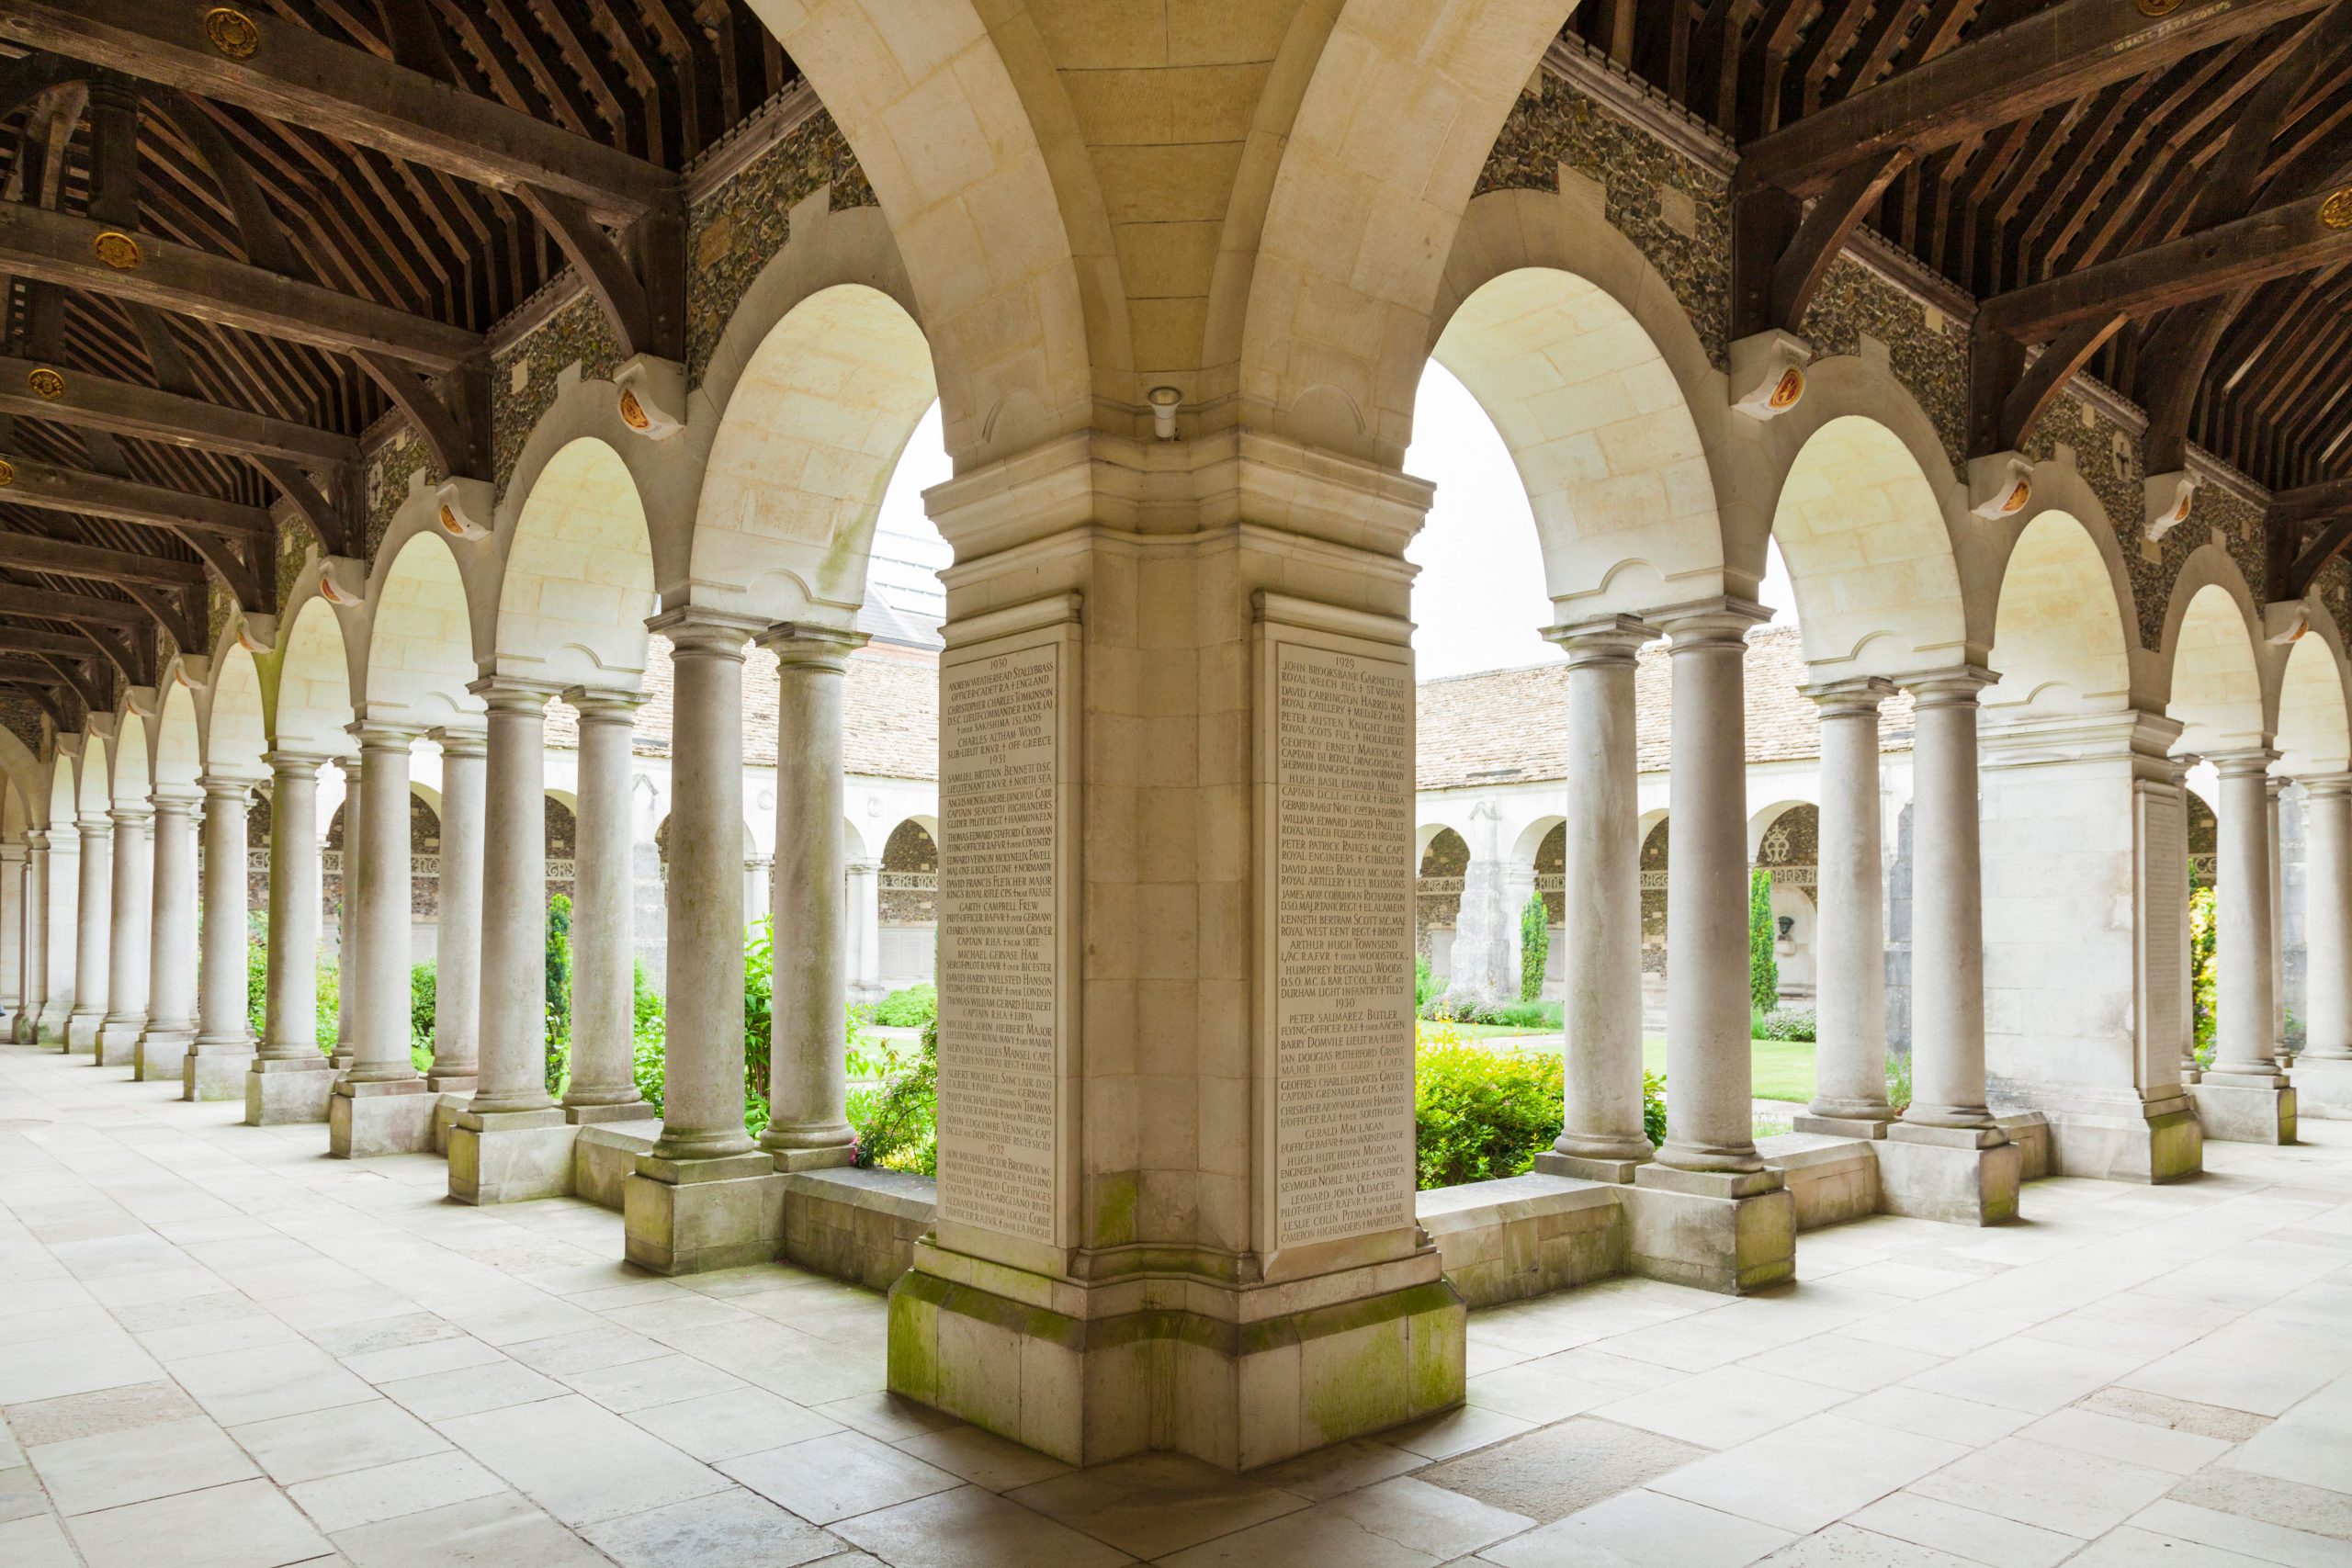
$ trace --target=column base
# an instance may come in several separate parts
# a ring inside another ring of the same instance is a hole
[[[2190,1091],[2207,1140],[2286,1145],[2297,1141],[2298,1089],[2276,1076],[2228,1074],[2208,1071]]]
[[[1893,1121],[1892,1111],[1885,1117],[1851,1117],[1815,1114],[1809,1111],[1794,1116],[1792,1121],[1792,1132],[1867,1140],[1883,1139]]]
[[[1091,1318],[1063,1310],[1113,1295],[1135,1302],[1131,1288],[1087,1287],[917,1244],[914,1267],[889,1289],[888,1382],[889,1390],[1073,1464],[1099,1463],[1153,1448],[1171,1449],[1228,1470],[1245,1470],[1374,1432],[1459,1404],[1464,1385],[1466,1306],[1438,1273],[1435,1252],[1362,1271],[1380,1292],[1333,1304],[1313,1304],[1333,1279],[1211,1295],[1249,1315],[1233,1321],[1182,1308],[1146,1308]]]
[[[472,1095],[477,1089],[479,1074],[473,1071],[446,1073],[429,1070],[424,1080],[431,1090],[437,1094]]]
[[[2159,1184],[2183,1179],[2201,1172],[2204,1132],[2187,1089],[2153,1091],[2144,1097],[2139,1091],[2002,1080],[1996,1097],[2005,1108],[2029,1108],[2045,1119],[2050,1145],[2050,1174],[2096,1179]]]
[[[2023,1152],[1998,1128],[1951,1128],[1897,1122],[1874,1146],[1880,1164],[1881,1209],[1885,1213],[1958,1224],[1988,1225],[2007,1223],[2018,1218],[2023,1164]]]
[[[136,1067],[136,1051],[139,1041],[146,1027],[145,1017],[141,1015],[129,1018],[109,1017],[101,1025],[96,1040],[96,1062],[100,1066]]]
[[[431,1147],[433,1114],[438,1101],[420,1076],[400,1080],[358,1082],[339,1076],[328,1102],[329,1154],[336,1158],[365,1158],[391,1154],[428,1152]]]
[[[1626,1204],[1630,1224],[1629,1265],[1632,1272],[1700,1289],[1740,1295],[1793,1280],[1797,1207],[1781,1171],[1773,1168],[1749,1172],[1690,1171],[1653,1162],[1640,1167],[1628,1191]]]
[[[245,1122],[249,1126],[326,1122],[336,1078],[325,1058],[272,1058],[256,1055],[251,1058],[244,1079]]]
[[[2298,1113],[2324,1119],[2352,1120],[2352,1057],[2317,1056],[2307,1051],[2298,1060],[2292,1081],[2299,1103]]]
[[[607,1104],[567,1105],[560,1108],[562,1118],[574,1126],[618,1122],[643,1121],[655,1117],[651,1108],[641,1100]]]
[[[771,1156],[775,1169],[783,1173],[794,1173],[821,1169],[851,1168],[855,1165],[854,1148],[846,1145],[820,1148],[774,1148],[763,1144],[761,1152]]]
[[[780,1250],[783,1234],[784,1179],[767,1155],[757,1152],[704,1159],[673,1160],[649,1154],[639,1156],[624,1185],[625,1255],[629,1262],[664,1275],[687,1274],[774,1260]]]
[[[255,1048],[248,1039],[208,1043],[200,1036],[191,1045],[181,1065],[182,1100],[191,1101],[222,1101],[241,1099],[252,1063],[255,1060]]]
[[[95,1011],[85,1012],[77,1010],[66,1016],[62,1042],[69,1053],[95,1052],[105,1021],[103,1013]]]
[[[180,1082],[184,1076],[184,1064],[194,1042],[194,1029],[174,1030],[151,1028],[142,1032],[133,1050],[132,1069],[134,1080]]]
[[[572,1190],[572,1159],[577,1126],[566,1122],[560,1110],[551,1109],[529,1111],[480,1113],[460,1111],[447,1133],[448,1191],[453,1200],[478,1206],[565,1196]]]
[[[53,1002],[46,1004],[36,1021],[35,1043],[65,1045],[69,1031],[70,1015],[62,1004]]]
[[[1646,1158],[1606,1158],[1564,1153],[1555,1148],[1538,1153],[1532,1168],[1539,1174],[1620,1184],[1630,1183],[1635,1179],[1635,1173],[1649,1162]]]

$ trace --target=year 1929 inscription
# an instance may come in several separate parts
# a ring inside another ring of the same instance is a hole
[[[1276,647],[1277,1104],[1277,1245],[1294,1245],[1409,1224],[1413,1218],[1414,1160],[1411,1004],[1413,687],[1408,665],[1285,642]]]
[[[1050,646],[955,662],[943,668],[941,712],[939,1202],[942,1216],[1050,1244],[1055,1243],[1057,743],[1060,653]]]

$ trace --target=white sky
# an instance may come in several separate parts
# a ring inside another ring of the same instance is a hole
[[[1419,388],[1407,470],[1437,485],[1436,502],[1407,557],[1420,568],[1412,600],[1418,672],[1424,679],[1546,662],[1561,656],[1540,634],[1553,620],[1532,513],[1523,488],[1498,431],[1465,388],[1432,360]],[[937,617],[944,604],[934,573],[952,555],[923,512],[920,491],[952,476],[935,402],[913,434],[882,502],[869,579],[872,589],[893,606]],[[1793,600],[1776,545],[1760,597],[1781,625],[1793,621]]]

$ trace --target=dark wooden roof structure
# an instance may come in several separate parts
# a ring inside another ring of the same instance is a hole
[[[259,0],[230,7],[139,0],[0,0],[0,686],[34,697],[67,730],[115,683],[154,681],[159,626],[188,651],[204,651],[208,570],[253,612],[277,609],[273,507],[284,504],[332,556],[362,553],[358,435],[390,408],[409,414],[447,474],[487,477],[486,332],[565,266],[576,264],[626,323],[625,348],[682,358],[679,170],[794,80],[795,70],[743,0]]]
[[[795,68],[741,0],[0,0],[0,688],[35,698],[67,729],[116,682],[154,681],[159,626],[187,649],[204,648],[207,573],[253,611],[275,611],[275,512],[291,513],[334,557],[362,551],[357,436],[390,409],[408,416],[444,474],[488,478],[486,333],[559,271],[574,266],[602,304],[625,353],[684,357],[682,168],[795,79]],[[2150,471],[2180,467],[2192,440],[2275,491],[2271,597],[2290,596],[2352,536],[2352,0],[1583,0],[1566,30],[1735,141],[1735,335],[1793,325],[1853,229],[1866,226],[1975,299],[1971,455],[2010,447],[2071,374],[2086,369],[2148,409]]]

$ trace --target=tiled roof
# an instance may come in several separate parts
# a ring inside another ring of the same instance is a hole
[[[1430,681],[1418,689],[1418,787],[1426,790],[1491,783],[1558,780],[1566,777],[1566,701],[1567,669],[1553,663]],[[1752,762],[1806,759],[1819,754],[1816,705],[1798,693],[1809,678],[1797,627],[1761,627],[1750,634],[1745,660],[1747,759]],[[1645,645],[1636,664],[1636,739],[1640,771],[1661,772],[1668,766],[1671,720],[1670,657],[1663,642]],[[1898,693],[1883,708],[1882,748],[1909,750],[1913,716],[1909,695]]]

